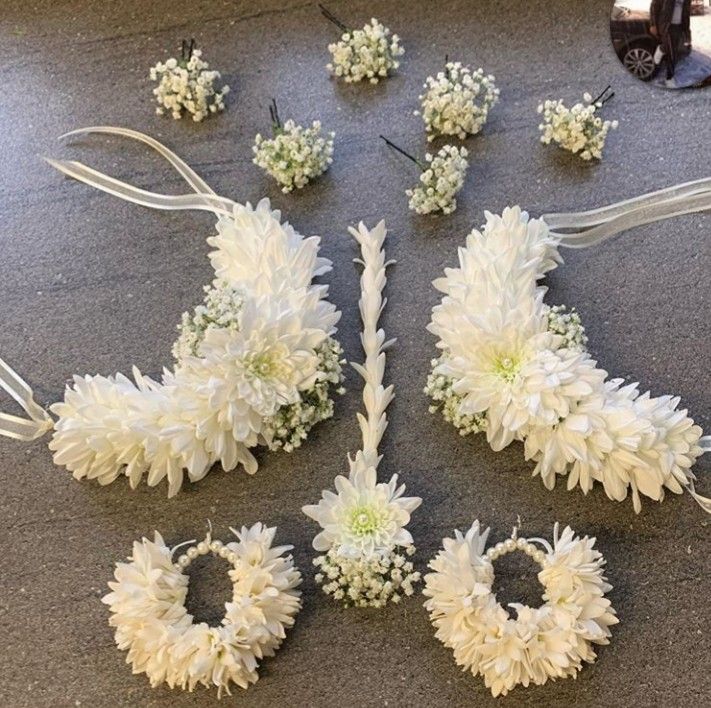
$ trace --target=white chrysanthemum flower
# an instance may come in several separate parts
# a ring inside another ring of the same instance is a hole
[[[225,616],[220,626],[212,627],[203,622],[195,624],[185,605],[189,579],[182,569],[190,562],[187,555],[182,563],[174,563],[171,552],[157,531],[153,542],[147,539],[134,543],[133,552],[127,563],[116,563],[115,581],[109,583],[111,592],[102,599],[111,609],[110,625],[115,628],[115,640],[120,650],[128,650],[127,661],[132,665],[134,673],[145,673],[154,687],[163,683],[191,691],[198,685],[218,687],[218,697],[223,691],[229,694],[232,684],[245,688],[258,680],[258,663],[264,657],[273,655],[284,639],[286,629],[292,626],[301,604],[297,590],[301,577],[290,556],[284,555],[292,546],[272,547],[276,530],[258,523],[251,527],[233,531],[238,539],[225,545],[207,539],[192,550],[194,556],[211,551],[228,560],[233,567],[228,571],[233,586],[232,597],[225,605]]]
[[[378,483],[376,468],[366,465],[359,456],[353,464],[348,478],[340,475],[335,478],[336,493],[325,490],[319,504],[303,506],[303,512],[315,521],[324,529],[314,538],[313,545],[316,550],[324,552],[333,547],[339,555],[352,558],[368,558],[388,553],[396,546],[406,547],[413,543],[412,537],[405,527],[409,523],[410,515],[421,503],[421,499],[416,497],[404,497],[405,485],[397,485],[397,473],[386,483]]]
[[[303,188],[311,180],[325,172],[333,161],[333,145],[335,133],[331,132],[324,137],[321,133],[321,121],[314,121],[310,127],[306,128],[296,124],[293,120],[287,120],[283,126],[279,123],[274,124],[274,138],[268,139],[257,133],[252,150],[254,154],[253,162],[274,178],[282,187],[282,192],[288,193],[295,189]]]
[[[373,17],[361,30],[351,30],[338,23],[344,31],[339,41],[328,46],[332,59],[327,67],[331,74],[349,83],[367,80],[372,84],[376,84],[399,66],[398,58],[404,54],[398,35],[394,34]]]
[[[463,187],[464,179],[468,165],[466,158],[468,154],[466,148],[446,145],[434,155],[427,153],[420,177],[421,184],[411,189],[406,190],[406,194],[409,198],[409,208],[420,214],[427,214],[438,211],[448,214],[453,212],[457,205],[456,196]]]
[[[593,101],[589,94],[584,94],[585,103],[577,103],[570,109],[566,107],[562,100],[547,100],[538,106],[538,113],[542,114],[543,122],[538,126],[541,133],[541,142],[548,144],[554,142],[564,149],[579,155],[583,160],[600,159],[609,130],[618,128],[618,121],[602,120],[596,113],[607,99]]]
[[[174,119],[180,119],[184,113],[190,113],[194,121],[199,122],[211,114],[225,109],[224,98],[230,90],[226,85],[218,90],[214,84],[220,77],[220,72],[209,69],[209,64],[203,60],[201,50],[192,48],[192,43],[186,57],[185,45],[182,59],[169,58],[165,63],[159,62],[150,70],[150,79],[159,83],[153,90],[158,106],[155,112],[161,115],[168,111]]]
[[[591,644],[607,644],[611,626],[618,622],[614,611],[605,595],[611,588],[603,576],[604,559],[594,548],[594,539],[576,537],[569,527],[559,536],[556,524],[553,547],[543,540],[547,553],[538,549],[529,540],[512,538],[485,551],[489,529],[481,531],[477,520],[465,535],[455,530],[455,537],[443,540],[444,549],[428,564],[433,572],[425,576],[425,606],[436,629],[436,637],[453,652],[456,663],[475,675],[481,675],[494,696],[505,695],[517,685],[544,684],[550,679],[575,676],[585,662],[593,662],[596,657]],[[517,613],[515,618],[497,602],[492,590],[494,579],[492,560],[513,550],[522,550],[543,566],[538,577],[544,588],[543,605],[535,609],[516,603],[509,605]]]
[[[436,77],[428,76],[424,85],[425,93],[419,96],[421,103],[421,111],[415,111],[415,115],[422,115],[430,141],[439,136],[446,135],[455,135],[461,139],[479,132],[487,120],[489,111],[498,101],[499,91],[494,82],[494,76],[485,74],[481,68],[474,71],[458,62],[447,62],[444,71],[439,72]]]

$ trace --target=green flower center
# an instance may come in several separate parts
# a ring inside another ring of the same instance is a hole
[[[383,518],[381,513],[376,509],[370,506],[361,506],[352,510],[350,514],[349,525],[351,533],[359,537],[372,535],[378,531],[382,524]]]
[[[509,383],[513,381],[520,369],[522,363],[520,357],[516,356],[500,356],[502,357],[497,357],[494,363],[494,373]]]
[[[273,380],[278,379],[283,380],[289,377],[289,368],[280,352],[273,349],[269,349],[263,352],[249,354],[244,358],[243,363],[248,372],[254,377],[263,380]]]

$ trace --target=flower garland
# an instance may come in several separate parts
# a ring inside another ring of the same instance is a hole
[[[540,140],[544,145],[554,141],[562,148],[580,156],[582,160],[601,159],[602,153],[609,130],[618,128],[618,120],[604,121],[597,115],[597,111],[609,100],[613,97],[614,93],[607,94],[609,86],[595,100],[588,92],[583,95],[584,103],[577,103],[569,110],[561,100],[547,100],[538,106],[538,113],[542,115],[543,122],[538,126],[542,134]]]
[[[415,553],[412,536],[406,528],[411,514],[422,502],[419,497],[404,497],[405,485],[398,485],[398,475],[394,474],[388,483],[377,483],[377,468],[381,458],[378,452],[378,445],[387,426],[386,410],[394,395],[392,385],[384,387],[382,383],[386,360],[385,351],[392,343],[376,325],[386,301],[381,297],[386,281],[385,271],[390,262],[386,262],[383,247],[387,231],[382,220],[374,229],[368,230],[361,221],[357,229],[349,229],[361,247],[362,267],[360,309],[363,325],[361,339],[366,357],[363,365],[353,364],[365,382],[363,397],[366,413],[358,416],[363,442],[362,449],[349,459],[350,473],[347,478],[339,475],[335,480],[336,493],[324,489],[319,504],[303,506],[303,512],[319,524],[323,530],[314,538],[313,547],[322,554],[313,561],[318,570],[315,578],[325,593],[347,606],[383,607],[388,601],[398,603],[402,595],[413,595],[413,586],[421,577],[407,558]]]
[[[436,154],[426,153],[424,163],[419,160],[381,135],[386,144],[415,163],[421,170],[419,185],[405,192],[409,199],[409,208],[420,214],[428,214],[439,211],[445,214],[449,214],[455,211],[457,206],[456,195],[461,191],[468,166],[467,156],[469,152],[463,147],[445,145]]]
[[[76,479],[89,478],[106,485],[124,474],[134,489],[145,476],[150,487],[167,478],[169,497],[178,492],[186,474],[191,481],[201,480],[217,461],[228,471],[240,465],[252,475],[259,467],[251,449],[258,445],[289,451],[299,446],[314,424],[332,415],[331,391],[342,389],[341,350],[333,336],[340,314],[326,299],[328,286],[312,284],[313,278],[331,270],[331,262],[318,256],[319,238],[303,238],[263,199],[255,208],[218,197],[184,162],[153,139],[130,130],[114,128],[89,128],[76,133],[104,133],[124,135],[147,143],[170,161],[193,188],[196,195],[168,196],[142,191],[74,162],[48,161],[65,174],[122,198],[156,208],[205,209],[217,214],[217,234],[206,240],[214,249],[209,255],[216,277],[203,305],[182,317],[181,334],[174,347],[176,365],[157,382],[133,368],[133,381],[124,375],[76,377],[65,393],[64,400],[49,407],[58,418],[52,425],[23,405],[40,432],[55,428],[49,444],[55,463],[67,467]],[[36,436],[33,429],[22,430],[22,440]],[[19,402],[20,385],[9,383]]]
[[[333,60],[326,66],[330,73],[348,83],[359,82],[366,79],[372,84],[376,84],[400,66],[398,59],[406,52],[400,44],[399,37],[374,18],[360,30],[351,30],[323,6],[319,5],[323,15],[340,29],[342,34],[338,42],[329,44],[328,48]]]
[[[184,40],[182,44],[181,59],[170,58],[165,63],[159,62],[150,69],[150,79],[158,82],[158,86],[152,90],[158,104],[156,114],[163,115],[167,110],[176,121],[186,113],[191,114],[194,121],[199,122],[213,113],[224,110],[224,99],[231,89],[226,85],[217,91],[214,85],[215,81],[221,77],[220,72],[209,69],[209,64],[201,58],[202,52],[194,47],[194,39],[188,43]]]
[[[330,131],[325,138],[321,136],[321,121],[314,121],[310,128],[305,128],[290,120],[282,124],[278,114],[276,103],[273,100],[270,110],[274,135],[273,139],[266,139],[257,133],[252,150],[254,154],[253,162],[274,178],[282,187],[282,192],[288,193],[295,189],[303,188],[309,181],[325,172],[333,161],[333,146],[335,133]]]
[[[499,92],[493,75],[485,75],[483,69],[479,68],[474,71],[458,62],[446,61],[444,71],[439,72],[435,77],[428,76],[424,85],[425,91],[419,98],[421,105],[421,111],[415,111],[414,115],[422,115],[430,142],[439,136],[453,135],[462,139],[480,132],[487,120],[489,112],[498,101]]]
[[[207,534],[206,539],[191,547],[174,563],[173,556],[177,546],[171,550],[156,530],[153,542],[145,538],[134,543],[132,556],[126,562],[116,563],[115,582],[109,582],[110,593],[101,599],[111,610],[110,625],[115,628],[115,642],[120,650],[125,650],[134,673],[145,673],[153,688],[163,684],[191,691],[198,685],[218,687],[218,697],[235,685],[245,689],[258,680],[257,670],[260,659],[275,655],[301,606],[299,590],[301,576],[290,555],[285,555],[293,546],[272,546],[276,530],[258,523],[240,530],[231,529],[237,540],[224,544]],[[189,580],[184,571],[195,558],[210,552],[226,560],[232,566],[228,572],[232,585],[232,599],[225,603],[225,615],[220,626],[209,626],[206,622],[195,623],[185,606]]]
[[[595,538],[577,537],[569,526],[560,533],[556,522],[552,547],[546,540],[517,538],[515,530],[511,538],[485,550],[489,529],[481,530],[477,519],[465,535],[455,529],[455,537],[443,539],[443,548],[428,565],[433,572],[425,576],[425,606],[436,629],[436,637],[453,652],[456,663],[476,676],[481,675],[494,696],[505,695],[517,685],[540,685],[557,678],[575,677],[584,662],[592,663],[597,659],[592,644],[609,644],[610,627],[618,622],[615,611],[605,596],[611,588],[603,574],[604,558],[594,547]],[[492,588],[494,580],[493,561],[505,554],[516,550],[524,552],[542,567],[537,576],[544,589],[542,605],[536,609],[517,603],[510,604],[517,614],[515,620],[497,600]]]
[[[433,285],[444,294],[441,303],[434,308],[428,330],[437,336],[440,352],[425,390],[433,399],[433,410],[438,410],[463,433],[484,431],[492,449],[499,451],[515,440],[523,440],[526,459],[536,462],[534,473],[552,490],[558,476],[567,476],[567,489],[579,486],[586,495],[598,480],[612,500],[622,501],[631,493],[635,512],[641,511],[641,495],[661,502],[666,490],[678,494],[686,489],[710,513],[711,501],[695,493],[692,467],[697,458],[711,447],[711,438],[702,438],[702,430],[679,406],[679,398],[670,396],[653,397],[621,379],[609,379],[587,352],[585,334],[578,315],[544,305],[545,288],[537,282],[560,263],[559,244],[579,247],[600,241],[635,225],[711,207],[711,192],[702,181],[659,192],[604,209],[576,214],[552,214],[534,220],[518,207],[506,208],[500,216],[487,212],[483,230],[472,230],[459,254],[459,268],[448,269]],[[582,226],[578,233],[555,233],[548,224],[564,229]]]

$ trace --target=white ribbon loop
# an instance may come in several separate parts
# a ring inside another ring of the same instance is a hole
[[[0,412],[0,435],[18,440],[29,441],[42,437],[45,433],[52,429],[54,424],[51,417],[34,399],[32,390],[26,382],[4,361],[0,358],[0,388],[10,395],[22,408],[30,418],[23,418],[9,414]]]

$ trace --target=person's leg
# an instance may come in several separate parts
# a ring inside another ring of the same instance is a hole
[[[666,38],[665,55],[666,53],[666,78],[669,82],[674,77],[677,58],[677,50],[678,34],[676,31],[676,26],[672,25],[667,30],[665,38]]]

